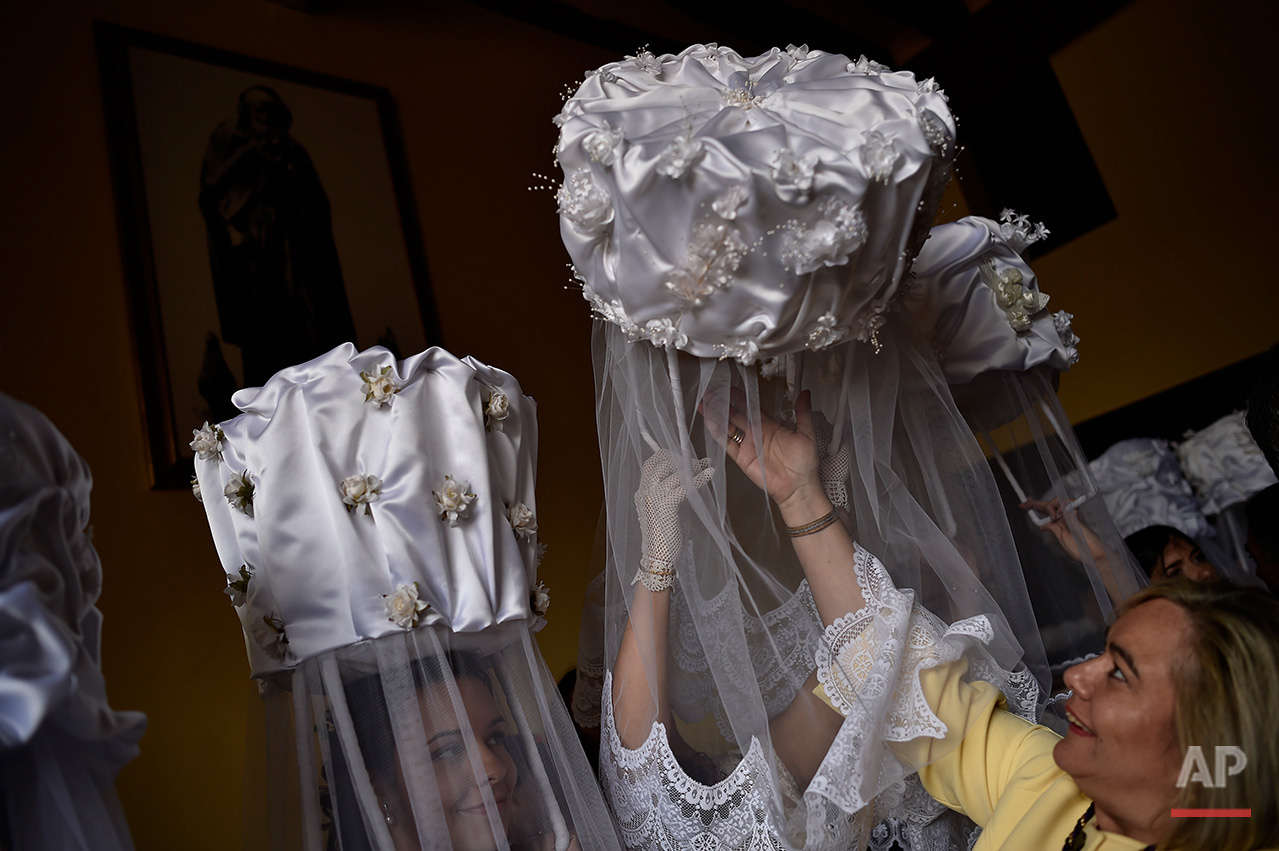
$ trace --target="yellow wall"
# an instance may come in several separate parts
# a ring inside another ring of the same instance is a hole
[[[151,716],[140,758],[124,770],[118,785],[141,849],[239,848],[247,716],[257,717],[236,621],[230,609],[201,509],[187,493],[149,491],[130,324],[121,267],[92,36],[92,20],[104,20],[387,87],[398,103],[440,319],[448,348],[511,370],[540,404],[539,524],[551,549],[543,569],[555,599],[541,644],[554,674],[572,665],[587,561],[600,499],[585,303],[568,284],[551,196],[527,191],[533,172],[548,173],[561,88],[612,56],[460,3],[376,3],[371,10],[307,16],[261,0],[60,0],[5,9],[3,175],[0,389],[44,409],[90,463],[96,478],[93,519],[105,573],[103,655],[112,704]],[[1036,266],[1055,307],[1075,311],[1085,359],[1064,383],[1064,398],[1076,419],[1100,413],[1261,350],[1274,340],[1279,303],[1263,258],[1274,184],[1267,171],[1273,133],[1264,40],[1274,25],[1238,26],[1240,3],[1139,0],[1055,58],[1056,67],[1120,212],[1119,220],[1043,258]]]
[[[1035,267],[1042,287],[1054,297],[1051,307],[1076,313],[1075,330],[1082,340],[1080,364],[1062,380],[1061,398],[1076,423],[1265,350],[1279,339],[1279,294],[1272,256],[1277,181],[1273,161],[1278,123],[1270,94],[1279,4],[1260,1],[1138,0],[1053,57],[1055,69],[1119,214],[1117,220],[1037,260]]]

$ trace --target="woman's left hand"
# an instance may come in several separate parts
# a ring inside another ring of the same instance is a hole
[[[817,440],[813,430],[811,395],[806,389],[795,401],[796,430],[791,430],[761,413],[757,433],[743,411],[747,408],[745,394],[733,387],[730,400],[708,394],[699,406],[712,435],[725,449],[726,453],[756,485],[765,490],[781,509],[784,518],[791,514],[807,518],[811,505],[827,500],[820,477]]]

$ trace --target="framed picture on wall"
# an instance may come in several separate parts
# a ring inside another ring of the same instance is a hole
[[[188,487],[192,469],[191,430],[238,414],[229,399],[237,389],[260,386],[279,369],[305,361],[349,340],[362,349],[379,343],[404,356],[441,342],[394,103],[386,89],[99,22],[95,29],[126,278],[129,290],[154,488]]]

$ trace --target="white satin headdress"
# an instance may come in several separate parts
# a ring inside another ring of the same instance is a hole
[[[566,177],[558,195],[562,237],[597,315],[618,325],[630,337],[704,357],[735,358],[744,364],[853,339],[871,340],[928,230],[954,155],[954,120],[937,85],[871,62],[794,46],[748,59],[717,45],[695,45],[674,56],[646,53],[593,71],[555,120],[562,129],[556,154]]]
[[[200,453],[196,463],[203,500],[224,571],[236,609],[244,625],[254,674],[291,666],[318,653],[419,625],[440,624],[459,633],[530,618],[537,557],[535,481],[536,440],[535,401],[523,395],[514,377],[470,358],[460,359],[437,347],[398,363],[385,348],[358,351],[346,343],[323,356],[276,374],[264,387],[241,390],[232,400],[245,413],[218,428],[217,445]]]
[[[1177,459],[1167,441],[1154,438],[1133,438],[1116,443],[1091,462],[1091,469],[1111,515],[1124,538],[1149,526],[1159,525],[1172,527],[1193,538],[1211,536],[1213,532]]]
[[[309,851],[337,848],[523,848],[616,847],[616,838],[582,751],[532,636],[550,600],[535,576],[538,559],[535,482],[537,432],[534,403],[509,373],[434,348],[399,362],[383,347],[359,352],[349,342],[312,361],[278,372],[263,387],[241,390],[232,400],[244,413],[218,427],[204,426],[193,441],[200,489],[231,598],[243,626],[253,675],[261,679],[271,748],[266,786],[273,834]]]
[[[1200,497],[1204,515],[1217,514],[1230,507],[1245,502],[1253,495],[1276,483],[1276,478],[1245,422],[1245,414],[1241,411],[1229,414],[1197,432],[1191,433],[1175,446],[1175,451],[1187,478]]]

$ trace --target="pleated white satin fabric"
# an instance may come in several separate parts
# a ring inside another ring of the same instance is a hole
[[[94,606],[102,588],[103,572],[88,529],[91,479],[89,468],[53,425],[33,408],[0,394],[0,595],[0,807],[0,846],[17,849],[54,848],[88,851],[130,849],[134,846],[114,785],[117,772],[135,756],[147,721],[141,713],[116,711],[110,707],[100,666],[101,612]]]
[[[593,71],[556,119],[562,130],[556,154],[566,176],[560,200],[561,235],[597,314],[620,326],[632,339],[650,339],[702,357],[733,357],[745,363],[856,337],[868,340],[922,241],[949,174],[955,127],[944,96],[932,82],[836,54],[796,47],[747,58],[717,45],[695,45],[674,56],[643,55]]]
[[[247,642],[254,675],[286,667],[324,651],[402,630],[388,618],[387,599],[399,586],[417,583],[419,598],[429,604],[416,623],[440,624],[460,633],[531,618],[530,595],[536,580],[536,537],[515,535],[507,509],[521,502],[535,514],[536,406],[509,374],[435,348],[399,362],[378,346],[359,353],[346,343],[317,359],[279,372],[264,387],[241,390],[232,399],[245,414],[221,425],[225,437],[220,459],[196,460],[207,515],[225,574],[235,576],[245,564],[251,573],[244,604],[236,608],[250,637],[265,617],[278,617],[288,644]],[[380,496],[365,513],[349,510],[338,487],[353,474],[380,478]],[[442,491],[446,475],[476,495],[451,525],[433,494]],[[383,370],[399,389],[384,406],[365,401],[361,373],[382,375]],[[222,496],[232,476],[247,472],[253,483],[252,516]],[[504,420],[485,419],[486,400],[496,390],[510,403]]]
[[[545,621],[546,601],[536,580],[538,548],[534,486],[537,438],[535,407],[512,375],[437,348],[398,362],[381,347],[359,352],[347,343],[314,360],[279,372],[264,387],[242,390],[232,399],[244,414],[206,433],[197,467],[203,499],[234,607],[244,628],[253,676],[260,678],[267,714],[269,840],[272,847],[327,851],[448,849],[538,851],[618,847],[616,834],[560,697],[532,637]]]

